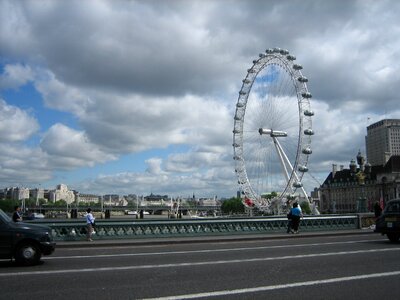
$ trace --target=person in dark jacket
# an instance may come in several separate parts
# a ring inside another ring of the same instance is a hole
[[[21,222],[23,220],[21,214],[21,210],[20,206],[15,206],[14,208],[14,212],[12,218],[13,221],[16,222]]]
[[[380,205],[379,201],[376,201],[374,205],[374,213],[376,218],[377,218],[381,215],[382,211],[382,209]]]
[[[288,220],[287,229],[287,233],[289,233],[293,231],[292,224],[292,216],[291,209],[287,215]]]

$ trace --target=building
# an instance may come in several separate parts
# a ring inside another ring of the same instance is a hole
[[[33,199],[36,201],[36,204],[39,204],[39,201],[40,199],[45,200],[44,191],[43,189],[39,188],[34,188],[29,190],[30,197],[28,198]]]
[[[347,213],[371,211],[374,203],[378,200],[383,207],[385,202],[394,198],[400,198],[400,119],[385,119],[367,126],[367,135],[365,138],[367,154],[367,163],[360,151],[357,156],[357,165],[355,160],[351,161],[348,170],[341,165],[339,171],[336,164],[332,165],[332,170],[319,189],[320,200],[320,204],[319,208],[321,212],[330,213]]]
[[[1,198],[6,199],[16,200],[20,200],[29,199],[30,195],[29,190],[28,188],[18,187],[10,187],[2,190],[1,194]]]
[[[368,162],[373,166],[382,166],[387,163],[391,156],[396,155],[400,155],[400,119],[385,119],[370,125],[367,128],[367,135],[365,139],[366,143],[366,147]]]
[[[64,184],[58,184],[55,190],[49,191],[49,202],[53,203],[59,201],[59,200],[63,200],[66,201],[67,204],[71,204],[76,201],[74,191],[72,191],[68,190],[68,187]]]
[[[354,160],[351,161],[348,169],[345,169],[342,165],[338,171],[336,164],[332,166],[332,170],[319,189],[320,197],[320,204],[319,208],[321,213],[348,213],[372,211],[373,204],[378,201],[384,206],[388,200],[400,197],[400,156],[391,156],[387,163],[383,166],[372,166],[366,162],[360,152],[357,156],[358,166]]]
[[[123,197],[117,194],[108,194],[103,196],[102,197],[103,205],[106,206],[127,206],[128,204],[127,200]]]
[[[170,203],[170,197],[169,199],[168,195],[154,195],[152,192],[149,196],[145,196],[144,199],[141,204],[147,206],[163,206],[167,204],[165,203]]]
[[[88,194],[76,193],[76,195],[78,198],[78,202],[81,203],[89,204],[94,203],[92,204],[100,203],[101,201],[101,197],[97,195],[93,194]]]
[[[199,206],[218,206],[218,200],[217,202],[216,197],[212,197],[214,198],[199,198],[198,203]]]

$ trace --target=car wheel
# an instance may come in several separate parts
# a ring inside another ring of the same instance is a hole
[[[399,233],[388,233],[387,235],[388,239],[392,242],[397,242],[399,241],[400,235]]]
[[[32,243],[26,243],[19,245],[15,253],[15,259],[18,264],[29,265],[35,265],[39,263],[42,254],[40,249],[36,244]]]

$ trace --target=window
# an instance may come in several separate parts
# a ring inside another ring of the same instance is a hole
[[[395,203],[390,203],[387,207],[386,211],[389,212],[400,212],[400,202],[393,202]]]

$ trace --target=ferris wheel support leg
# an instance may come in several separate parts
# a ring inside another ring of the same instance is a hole
[[[285,171],[286,178],[289,183],[289,178],[287,170],[286,164],[288,165],[290,169],[291,172],[292,170],[294,175],[296,180],[299,181],[299,178],[297,174],[294,170],[287,156],[281,146],[278,140],[274,137],[273,136],[274,143],[276,148],[282,164]],[[303,186],[299,188],[302,192],[305,198],[308,202],[308,196]],[[285,164],[284,160],[287,163]]]
[[[289,176],[289,175],[286,164],[285,165],[284,157],[286,157],[286,156],[283,151],[276,137],[272,137],[274,142],[275,147],[281,163],[282,167],[284,171],[284,175],[288,183],[290,179]],[[289,165],[290,167],[290,164]]]

